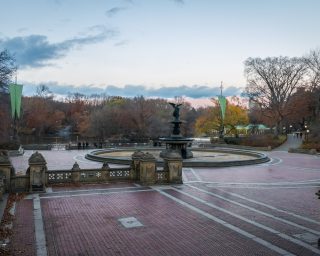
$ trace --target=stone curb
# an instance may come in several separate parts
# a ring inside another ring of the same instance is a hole
[[[253,156],[258,158],[250,160],[226,161],[222,162],[192,161],[183,161],[183,167],[227,167],[236,166],[251,165],[264,163],[270,161],[269,157],[263,153],[256,152],[254,151],[244,150],[225,148],[220,148],[210,149],[206,148],[200,149],[202,148],[197,148],[192,151],[208,151],[224,153],[237,153],[235,154]],[[130,165],[132,160],[127,158],[123,158],[99,157],[99,153],[101,154],[107,151],[103,150],[96,150],[85,155],[85,159],[101,162],[106,162],[114,164]],[[157,161],[157,166],[163,166],[163,161]],[[126,150],[125,148],[121,150]],[[116,151],[121,151],[120,149]],[[150,149],[145,150],[151,150]]]

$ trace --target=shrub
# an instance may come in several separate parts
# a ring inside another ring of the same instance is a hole
[[[5,142],[1,144],[0,145],[0,149],[7,150],[18,150],[20,146],[20,144],[16,142]]]
[[[319,153],[320,151],[320,143],[310,142],[304,142],[301,146],[301,148],[306,149],[316,149]]]
[[[243,144],[242,143],[243,138],[229,137],[225,137],[224,140],[226,144],[239,145]]]
[[[228,144],[239,145],[257,147],[266,147],[270,146],[274,148],[279,146],[286,141],[286,136],[282,135],[276,138],[271,134],[263,134],[259,135],[252,135],[247,137],[235,138],[229,137],[231,138],[225,138],[225,142]]]

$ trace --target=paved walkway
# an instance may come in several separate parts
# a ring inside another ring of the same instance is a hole
[[[320,156],[293,154],[281,151],[268,152],[271,161],[262,165],[225,168],[184,168],[183,175],[184,185],[169,186],[140,187],[132,183],[85,185],[78,187],[53,187],[50,193],[41,194],[40,197],[29,196],[17,203],[12,248],[16,255],[153,255],[307,255],[320,255],[320,250],[317,246],[317,240],[320,236],[320,202],[314,194],[320,189]],[[68,163],[78,158],[83,165],[89,164],[75,150],[73,154],[50,156],[58,169],[63,165],[62,160]],[[39,205],[42,213],[38,215]],[[57,156],[63,157],[57,162]],[[26,254],[18,254],[22,250]]]
[[[102,163],[91,161],[85,159],[85,155],[92,150],[63,150],[57,151],[39,150],[38,152],[43,155],[47,162],[47,166],[49,170],[64,170],[71,169],[74,163],[77,162],[81,168],[85,169],[96,168],[102,168]],[[28,160],[35,151],[33,150],[26,150],[23,156],[19,156],[11,157],[11,161],[17,173],[24,174],[28,167]],[[110,167],[115,166],[112,164],[110,164]]]
[[[284,143],[280,146],[274,149],[274,151],[288,151],[290,147],[291,148],[299,148],[302,143],[303,139],[299,137],[295,137],[297,136],[294,134],[289,134],[288,133],[286,142]]]

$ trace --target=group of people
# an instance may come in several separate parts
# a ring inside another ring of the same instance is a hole
[[[89,148],[89,144],[86,140],[86,142],[78,142],[78,150],[83,149],[87,149]],[[98,147],[98,143],[94,142],[93,144],[94,148],[102,148],[103,145],[101,141],[99,144],[99,145]]]
[[[89,147],[89,143],[87,142],[81,142],[83,143],[79,142],[78,143],[78,149],[88,149]]]
[[[301,132],[296,132],[295,134],[296,138],[298,138],[302,139],[303,137],[303,133]]]

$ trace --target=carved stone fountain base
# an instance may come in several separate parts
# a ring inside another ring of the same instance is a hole
[[[171,137],[165,138],[161,138],[159,139],[160,141],[165,143],[167,148],[163,150],[160,154],[160,158],[165,158],[173,152],[177,152],[184,159],[188,159],[193,157],[193,153],[191,151],[188,147],[191,146],[193,139],[187,138],[180,136],[176,136],[172,135]]]

